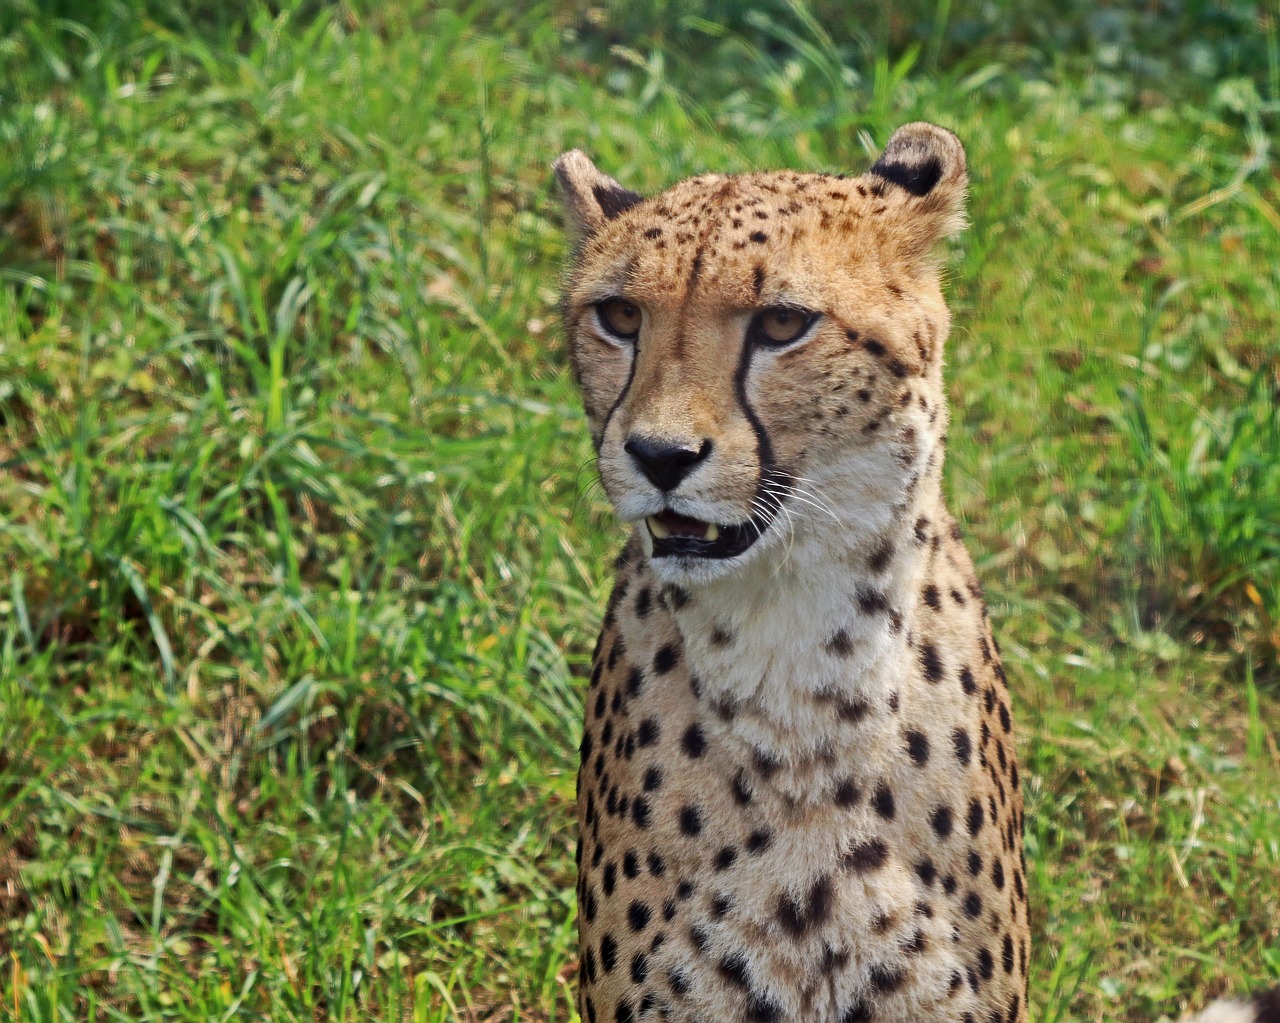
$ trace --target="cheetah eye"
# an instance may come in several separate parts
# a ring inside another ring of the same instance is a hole
[[[757,313],[751,322],[748,334],[749,339],[756,344],[768,347],[780,347],[794,342],[800,339],[818,317],[817,313],[793,307],[778,306],[765,309]]]
[[[612,297],[604,300],[596,304],[597,315],[600,323],[606,331],[618,340],[633,340],[638,336],[642,321],[642,314],[638,305],[619,297]]]

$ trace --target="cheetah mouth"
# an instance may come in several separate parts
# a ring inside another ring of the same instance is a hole
[[[735,524],[717,524],[682,515],[668,509],[660,513],[646,517],[645,522],[652,541],[654,557],[714,558],[722,559],[734,557],[743,553],[758,540],[764,527],[753,521]]]

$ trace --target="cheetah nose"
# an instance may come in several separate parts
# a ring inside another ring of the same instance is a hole
[[[668,492],[674,489],[711,453],[713,445],[711,439],[704,439],[696,449],[688,444],[641,436],[632,436],[624,443],[624,448],[647,479],[663,492]]]

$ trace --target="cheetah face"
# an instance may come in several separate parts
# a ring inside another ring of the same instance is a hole
[[[949,322],[930,252],[937,240],[960,226],[966,179],[964,151],[953,135],[931,125],[908,125],[895,134],[878,162],[860,178],[780,173],[692,178],[647,201],[601,173],[577,150],[560,157],[555,167],[578,244],[563,307],[572,363],[596,447],[602,483],[621,519],[638,525],[655,570],[666,581],[693,581],[727,575],[751,560],[787,552],[797,543],[819,543],[833,529],[874,534],[939,454],[945,422],[940,376],[941,350]]]

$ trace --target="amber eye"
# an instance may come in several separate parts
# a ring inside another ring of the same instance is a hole
[[[752,323],[753,340],[763,345],[784,345],[797,340],[803,335],[816,318],[816,314],[806,310],[789,307],[773,307],[762,311],[756,315]]]
[[[600,322],[609,333],[622,340],[631,340],[637,337],[642,323],[642,313],[637,305],[622,298],[605,299],[596,306]]]

